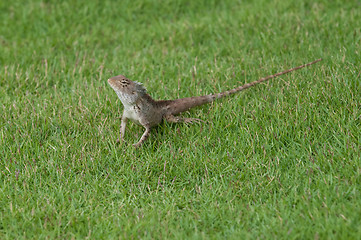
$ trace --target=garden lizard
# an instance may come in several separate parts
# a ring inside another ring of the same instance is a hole
[[[138,142],[132,146],[138,147],[149,137],[151,128],[159,124],[163,119],[169,122],[183,122],[188,123],[201,120],[194,118],[183,118],[175,115],[188,110],[194,107],[209,103],[217,99],[236,93],[260,83],[276,77],[305,67],[321,61],[323,59],[319,59],[312,62],[265,77],[258,80],[221,93],[211,94],[202,96],[190,97],[173,100],[155,100],[148,95],[146,90],[141,83],[129,80],[129,79],[122,75],[115,76],[108,79],[108,82],[118,96],[124,106],[124,111],[121,118],[120,135],[117,141],[122,141],[124,136],[127,120],[129,119],[145,128],[145,131]]]

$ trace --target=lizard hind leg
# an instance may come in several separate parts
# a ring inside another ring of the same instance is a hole
[[[149,136],[150,134],[150,129],[152,129],[148,126],[143,126],[145,127],[145,131],[142,136],[140,140],[139,139],[138,143],[132,145],[137,148],[137,147],[141,146],[144,142]]]
[[[198,123],[200,122],[204,122],[203,120],[196,118],[185,118],[178,116],[170,115],[166,115],[165,118],[166,121],[174,123],[194,123],[194,122]]]

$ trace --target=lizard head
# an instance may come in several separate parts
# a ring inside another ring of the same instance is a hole
[[[117,94],[123,104],[128,102],[128,104],[133,103],[137,101],[139,97],[142,97],[145,93],[146,95],[146,90],[141,83],[129,80],[129,79],[122,75],[117,75],[107,80],[109,84]]]

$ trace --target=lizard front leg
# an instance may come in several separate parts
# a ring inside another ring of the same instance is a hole
[[[137,148],[138,147],[143,144],[144,141],[148,138],[150,134],[150,129],[152,129],[148,126],[143,126],[145,127],[145,131],[142,136],[138,143],[132,145]]]
[[[127,121],[128,120],[124,115],[124,113],[121,119],[121,124],[119,132],[119,139],[118,137],[117,142],[118,144],[121,140],[122,142],[124,137]]]
[[[185,123],[202,122],[200,121],[204,122],[203,120],[196,118],[185,118],[178,116],[170,115],[166,115],[165,118],[166,121],[174,123],[178,123],[182,122]]]

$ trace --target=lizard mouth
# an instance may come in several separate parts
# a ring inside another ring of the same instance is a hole
[[[110,78],[110,79],[107,80],[109,85],[113,88],[114,86],[114,80]]]

